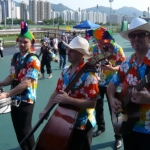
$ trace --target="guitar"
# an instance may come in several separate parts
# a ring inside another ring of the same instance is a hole
[[[135,123],[135,122],[139,121],[140,117],[139,106],[139,104],[132,103],[131,100],[132,95],[131,88],[132,87],[127,87],[125,84],[122,88],[121,92],[117,92],[116,91],[115,96],[121,103],[121,108],[123,111],[117,117],[112,111],[112,121],[114,129],[114,132],[117,134],[122,134],[127,133],[131,131]],[[145,75],[144,79],[143,79],[134,87],[137,91],[141,91],[142,88],[145,87],[146,84],[150,82],[150,74],[146,75]]]

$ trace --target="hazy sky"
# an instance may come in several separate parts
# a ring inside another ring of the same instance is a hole
[[[47,1],[52,2],[50,3],[56,4],[61,3],[70,8],[74,10],[78,10],[78,8],[83,9],[93,7],[97,5],[98,4],[99,6],[103,6],[110,7],[110,3],[109,0],[47,0]],[[112,4],[112,8],[115,9],[117,9],[123,7],[123,6],[134,7],[142,11],[147,11],[147,8],[150,7],[150,0],[113,0]],[[29,0],[22,0],[28,3]],[[19,0],[15,0],[19,2],[21,1]],[[46,1],[46,0],[43,0],[41,1]]]

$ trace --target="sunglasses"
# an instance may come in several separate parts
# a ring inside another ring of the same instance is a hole
[[[138,33],[130,33],[128,36],[129,39],[135,39],[136,37],[140,38],[144,38],[150,34],[149,32],[142,32]]]

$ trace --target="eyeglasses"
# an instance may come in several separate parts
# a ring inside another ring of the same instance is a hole
[[[130,33],[128,36],[129,39],[135,39],[136,37],[140,38],[144,38],[148,35],[150,34],[149,32],[141,32],[139,33]]]

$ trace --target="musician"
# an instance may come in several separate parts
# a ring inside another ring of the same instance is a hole
[[[84,72],[83,74],[69,92],[69,93],[64,92],[65,89],[71,80],[73,80],[76,75],[84,65],[84,59],[82,58],[86,58],[91,56],[88,50],[89,46],[88,41],[85,39],[81,37],[77,36],[68,44],[64,43],[68,48],[68,61],[72,64],[69,66],[64,68],[59,79],[58,80],[56,88],[43,112],[41,112],[40,117],[55,103],[65,104],[69,104],[74,106],[80,109],[73,133],[73,134],[70,145],[68,149],[71,150],[80,150],[78,149],[86,150],[90,150],[90,147],[92,140],[93,127],[95,126],[96,122],[95,120],[94,109],[96,103],[98,92],[99,92],[98,87],[98,80],[96,75],[94,72],[88,71]]]
[[[36,94],[38,77],[38,73],[40,69],[40,63],[39,59],[35,56],[30,56],[27,61],[26,57],[29,56],[29,52],[31,47],[35,40],[34,36],[32,34],[28,29],[28,27],[26,23],[22,21],[21,24],[21,32],[17,40],[19,44],[19,48],[20,52],[15,54],[13,58],[12,59],[10,70],[10,74],[4,80],[0,82],[0,86],[6,86],[11,85],[11,90],[0,94],[0,99],[3,99],[11,96],[14,101],[14,106],[11,106],[11,116],[18,142],[20,143],[26,135],[32,128],[31,123],[32,119],[32,115],[36,98]],[[26,140],[21,146],[21,150],[31,150],[33,147],[35,143],[34,136],[32,136]],[[20,68],[22,64],[23,65],[26,59],[26,62],[24,67]]]
[[[97,43],[92,46],[91,45],[90,51],[94,52],[93,53],[93,55],[97,55],[99,53],[103,53],[103,52],[108,50],[112,55],[112,57],[107,60],[102,64],[99,67],[99,78],[100,78],[99,82],[100,96],[97,101],[96,108],[95,106],[96,114],[97,130],[93,133],[93,137],[99,136],[101,133],[105,131],[104,109],[104,98],[105,94],[108,102],[108,104],[110,113],[111,115],[111,109],[109,101],[106,90],[107,90],[107,86],[115,73],[118,71],[120,64],[125,60],[125,56],[122,47],[117,44],[114,39],[112,35],[112,31],[101,27],[93,31],[93,37],[96,39]],[[122,143],[121,138],[122,140],[121,135],[115,134],[115,149],[117,149],[121,147]]]
[[[150,25],[144,19],[138,18],[134,18],[131,23],[129,27],[128,31],[124,31],[120,33],[123,38],[130,41],[131,45],[135,52],[134,54],[133,54],[122,63],[118,72],[113,78],[107,88],[109,98],[111,102],[112,109],[115,114],[119,114],[122,110],[119,108],[121,108],[121,104],[119,100],[115,98],[114,94],[119,84],[122,83],[123,85],[136,86],[141,79],[143,79],[147,71],[145,71],[149,68],[150,62],[149,56],[150,52],[149,46],[150,40]],[[150,103],[150,99],[149,86],[148,84],[148,89],[144,87],[141,91],[137,91],[136,88],[133,87],[131,92],[132,94],[131,102],[139,105],[140,117],[139,121],[136,121],[132,129],[129,133],[123,135],[124,149],[127,150],[149,150],[150,148],[150,141],[149,143],[150,135],[149,123],[150,119],[149,117]],[[136,106],[135,104],[133,107]]]

